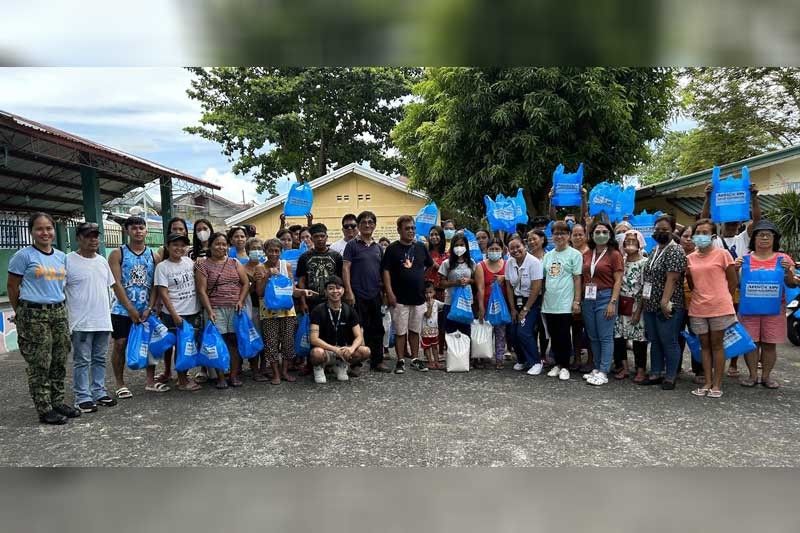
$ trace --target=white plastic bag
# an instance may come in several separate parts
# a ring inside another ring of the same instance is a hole
[[[391,316],[390,312],[387,306],[381,306],[381,311],[383,315],[382,320],[382,324],[384,329],[383,346],[385,348],[390,348],[390,336],[392,323]]]
[[[446,334],[445,338],[447,346],[446,368],[447,372],[469,372],[470,346],[470,337],[465,335],[458,331]]]
[[[471,326],[471,357],[477,359],[491,359],[493,356],[493,328],[487,321],[482,324],[477,320],[474,320]]]

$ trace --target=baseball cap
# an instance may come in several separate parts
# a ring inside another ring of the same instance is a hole
[[[182,241],[187,245],[191,244],[189,238],[185,235],[178,233],[170,233],[167,238],[167,243],[169,243],[177,241]]]

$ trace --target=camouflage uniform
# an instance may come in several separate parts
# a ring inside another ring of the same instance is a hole
[[[64,402],[66,362],[70,347],[70,341],[66,307],[62,305],[51,309],[39,309],[28,307],[25,302],[20,302],[15,319],[17,328],[19,349],[28,366],[26,370],[30,393],[37,411],[41,415]]]

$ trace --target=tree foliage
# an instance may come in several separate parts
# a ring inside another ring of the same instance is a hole
[[[186,127],[186,131],[220,143],[224,155],[234,162],[233,171],[238,174],[252,173],[259,192],[276,193],[276,180],[291,173],[301,182],[309,181],[345,164],[367,161],[378,171],[397,172],[403,169],[397,157],[390,154],[390,131],[402,116],[401,98],[407,95],[420,70],[408,68],[306,68],[277,67],[224,68],[189,68],[194,75],[188,95],[201,103],[203,111],[199,126]]]
[[[800,143],[800,68],[691,68],[682,73],[686,82],[681,99],[683,111],[697,123],[697,127],[687,132],[671,132],[655,146],[647,163],[639,170],[644,183],[656,182],[740,160],[766,152]]]
[[[584,161],[587,181],[617,180],[634,169],[647,155],[646,142],[660,137],[673,105],[675,78],[670,70],[643,68],[431,68],[413,89],[417,99],[407,105],[405,115],[391,136],[401,151],[413,185],[426,191],[443,207],[461,211],[470,216],[481,216],[483,209],[483,194],[510,193],[523,186],[530,203],[542,205],[550,186],[553,169],[560,163],[573,170]]]

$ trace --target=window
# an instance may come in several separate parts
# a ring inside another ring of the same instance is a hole
[[[339,202],[341,202],[343,198],[342,195],[337,195],[336,197],[336,201]]]
[[[369,201],[371,200],[371,196],[368,192],[367,194],[359,194],[358,196],[358,200],[361,201]]]

